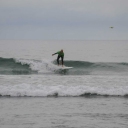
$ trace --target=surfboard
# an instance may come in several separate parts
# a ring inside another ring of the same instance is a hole
[[[56,69],[64,70],[68,69],[72,69],[74,67],[70,67],[64,66],[62,68],[62,65],[60,65],[56,67],[58,68]]]

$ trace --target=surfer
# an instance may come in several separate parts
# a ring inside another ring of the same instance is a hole
[[[62,50],[57,52],[53,54],[52,55],[52,56],[56,54],[58,54],[57,61],[58,67],[59,65],[59,59],[61,58],[62,63],[62,67],[63,67],[63,63],[64,55],[63,48]]]

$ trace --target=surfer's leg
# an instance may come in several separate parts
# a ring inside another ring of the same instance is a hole
[[[61,56],[62,65],[63,67],[63,56]]]
[[[60,56],[58,54],[57,61],[58,66],[59,64],[59,60]]]

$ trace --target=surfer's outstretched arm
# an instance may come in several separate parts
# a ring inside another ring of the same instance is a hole
[[[52,54],[52,56],[56,54],[57,54],[59,53],[56,53]]]

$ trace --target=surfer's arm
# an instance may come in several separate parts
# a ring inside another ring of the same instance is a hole
[[[52,54],[52,56],[56,54],[57,54],[59,53],[56,53]]]

